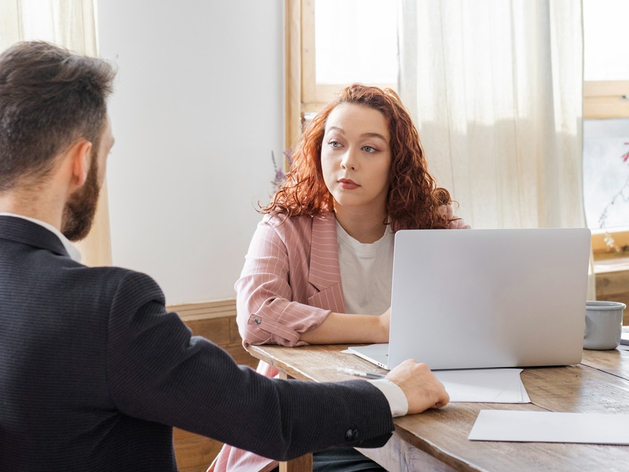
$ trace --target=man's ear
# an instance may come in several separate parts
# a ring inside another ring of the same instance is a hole
[[[71,162],[72,183],[74,187],[78,188],[84,185],[85,182],[90,169],[91,161],[91,155],[92,143],[82,138],[73,144],[69,151]]]

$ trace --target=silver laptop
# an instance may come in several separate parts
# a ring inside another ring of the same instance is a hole
[[[580,228],[572,229],[448,230],[400,230],[395,237],[390,334],[389,343],[350,348],[353,352],[389,370],[408,358],[426,363],[432,370],[567,365],[581,362],[582,353],[591,231]]]

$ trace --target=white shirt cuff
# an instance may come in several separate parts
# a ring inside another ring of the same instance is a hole
[[[369,381],[384,394],[388,401],[391,409],[391,413],[393,417],[397,417],[406,415],[408,411],[408,401],[402,389],[398,385],[391,381],[386,379],[369,380]]]

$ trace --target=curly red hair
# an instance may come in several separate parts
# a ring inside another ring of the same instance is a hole
[[[336,100],[328,104],[312,121],[301,137],[292,157],[293,161],[285,182],[275,194],[270,204],[262,208],[262,213],[281,214],[288,216],[314,216],[323,211],[334,211],[333,199],[324,182],[321,164],[321,153],[326,121],[332,110],[341,103],[348,103],[366,106],[381,112],[388,121],[390,136],[391,165],[390,170],[391,181],[386,203],[386,224],[391,224],[392,230],[446,228],[449,222],[439,211],[439,206],[452,203],[447,189],[438,188],[434,179],[427,171],[427,165],[417,129],[398,96],[393,90],[358,84],[353,84],[340,91]]]

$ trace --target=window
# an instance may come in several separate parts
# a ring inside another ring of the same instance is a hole
[[[306,120],[322,109],[324,105],[332,101],[339,90],[352,83],[357,82],[396,89],[398,69],[397,55],[397,1],[387,0],[286,0],[287,31],[286,38],[287,75],[286,80],[287,94],[286,115],[287,119],[286,144],[289,148],[297,139]]]
[[[397,28],[396,24],[397,2],[389,0],[317,0],[312,4],[314,9],[306,13],[313,19],[314,46],[304,58],[304,111],[315,112],[320,109],[319,104],[325,104],[334,99],[336,93],[345,86],[355,82],[377,85],[383,87],[396,88],[398,66],[397,59]]]
[[[584,194],[587,222],[593,233],[593,248],[595,253],[606,252],[610,250],[605,240],[620,248],[629,244],[629,159],[622,159],[629,150],[629,117],[629,51],[625,46],[624,21],[629,11],[629,4],[623,0],[583,0],[584,34]]]
[[[294,144],[307,120],[329,102],[342,87],[356,81],[397,88],[397,28],[398,2],[389,0],[287,0],[287,67],[287,148]],[[593,233],[594,252],[610,252],[606,240],[610,233],[617,247],[629,246],[629,158],[625,163],[621,158],[629,149],[629,118],[629,50],[625,46],[625,20],[629,14],[629,3],[625,0],[583,0],[585,69],[584,96],[584,194],[587,222]]]

